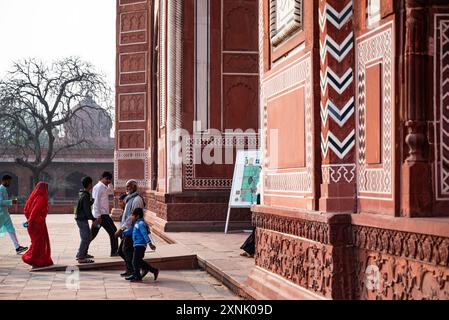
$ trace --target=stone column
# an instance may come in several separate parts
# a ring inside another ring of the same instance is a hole
[[[428,41],[430,24],[425,1],[415,0],[407,0],[405,10],[405,34],[404,57],[404,65],[405,131],[405,142],[406,146],[405,159],[402,163],[402,172],[403,182],[401,188],[401,216],[418,217],[432,215],[432,198],[431,169],[428,150],[427,121],[432,110],[428,92],[433,92],[428,72],[429,68]]]
[[[347,212],[351,213],[356,211],[355,186],[356,177],[355,154],[355,109],[354,86],[354,43],[353,20],[353,0],[327,0],[320,2],[319,8],[320,48],[320,60],[321,70],[320,74],[321,90],[320,112],[321,116],[321,145],[322,173],[321,196],[319,204],[319,209],[328,212]]]
[[[167,97],[168,103],[167,107],[168,111],[167,118],[167,189],[168,193],[175,193],[182,192],[182,163],[177,159],[179,155],[175,146],[180,143],[180,139],[176,139],[179,135],[179,131],[182,127],[181,113],[182,93],[182,76],[183,72],[182,67],[182,36],[183,14],[183,0],[174,0],[167,3],[168,39],[167,58],[168,64],[167,68],[168,72],[168,80]]]
[[[114,206],[117,206],[117,198],[119,194],[125,191],[126,181],[133,178],[137,181],[142,193],[151,185],[151,141],[150,137],[151,117],[149,110],[150,101],[149,86],[151,82],[150,63],[150,56],[149,52],[150,42],[149,21],[152,8],[150,0],[117,0],[117,42],[116,49],[117,59],[116,82],[116,122],[114,162],[114,171],[115,201]],[[120,217],[121,209],[114,209],[112,213],[114,218]]]

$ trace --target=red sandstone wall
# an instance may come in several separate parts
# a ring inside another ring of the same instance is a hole
[[[382,0],[380,20],[368,25],[366,19],[366,1],[320,1],[319,14],[331,7],[343,17],[346,9],[353,9],[353,21],[339,24],[332,17],[313,22],[312,32],[303,34],[306,51],[293,54],[277,65],[272,62],[295,46],[286,41],[285,50],[278,54],[264,41],[261,48],[265,73],[262,77],[266,128],[280,127],[279,122],[290,127],[284,131],[302,140],[302,128],[276,110],[281,104],[295,118],[302,117],[297,99],[303,95],[293,89],[271,102],[270,81],[296,67],[290,78],[301,79],[304,68],[298,68],[296,64],[307,56],[308,38],[315,49],[321,46],[325,38],[335,36],[333,28],[324,26],[329,23],[343,30],[338,37],[353,31],[354,64],[344,65],[343,53],[323,59],[322,50],[310,50],[314,83],[338,80],[337,89],[344,81],[332,75],[323,77],[323,73],[329,66],[344,72],[344,68],[353,68],[353,84],[355,122],[347,121],[355,131],[354,143],[345,155],[342,148],[315,153],[315,179],[312,185],[320,202],[313,208],[325,211],[307,211],[306,201],[294,201],[291,194],[282,192],[295,182],[295,191],[300,190],[297,178],[285,179],[279,172],[288,177],[290,167],[303,165],[303,153],[296,150],[301,143],[281,144],[280,160],[276,166],[268,162],[265,173],[264,205],[253,209],[253,223],[257,228],[256,267],[248,282],[262,297],[278,298],[389,299],[448,299],[449,259],[449,222],[445,219],[410,219],[414,217],[440,217],[448,214],[445,192],[446,179],[445,166],[446,125],[444,109],[448,84],[444,79],[449,61],[446,56],[449,9],[446,1],[407,1],[407,9],[401,12],[400,1]],[[325,119],[318,101],[349,98],[343,92],[323,91],[317,83],[313,88],[315,125]],[[343,208],[332,205],[330,194],[351,204],[355,198],[340,182],[345,180],[356,190],[357,204],[339,214],[331,213]],[[344,124],[338,129],[338,120],[332,125],[315,126],[314,133],[325,135],[334,130],[336,139],[342,139],[346,129]],[[267,0],[261,3],[264,38],[269,38],[269,10],[271,2]],[[317,16],[318,7],[310,8],[305,0],[305,21]],[[313,145],[315,149],[324,139],[316,137]],[[283,80],[281,88],[288,88],[287,75]],[[342,62],[336,67],[332,58]],[[282,280],[272,277],[272,273],[281,276]],[[338,45],[344,39],[334,38]],[[307,290],[299,290],[294,284]],[[335,186],[322,188],[326,184]]]
[[[304,1],[304,20],[303,31],[275,46],[270,47],[267,41],[263,42],[264,64],[262,80],[263,100],[261,106],[264,110],[264,133],[266,137],[266,158],[264,174],[264,204],[268,206],[278,206],[294,208],[302,208],[312,210],[316,208],[317,192],[316,188],[317,152],[316,145],[318,141],[315,133],[317,125],[317,119],[315,109],[317,94],[314,77],[314,66],[317,62],[314,55],[313,30],[314,16],[313,12],[317,10],[316,4],[310,1]],[[259,35],[265,39],[270,39],[269,22],[265,20],[264,33]],[[264,16],[268,15],[269,1],[265,0],[263,4]],[[284,55],[296,47],[295,52]]]
[[[259,102],[258,37],[257,29],[258,23],[258,0],[243,1],[210,1],[210,77],[209,81],[210,91],[209,116],[210,120],[209,127],[224,133],[226,129],[258,130],[259,126],[258,109]],[[182,125],[192,136],[194,132],[193,124],[195,115],[195,0],[186,0],[184,4],[183,61],[183,104]],[[192,156],[186,156],[189,160],[183,167],[183,190],[188,191],[196,190],[211,191],[227,191],[231,188],[234,164],[194,164]],[[223,137],[217,144],[223,147],[223,151],[243,143],[227,139]],[[188,148],[186,153],[191,154],[194,143],[201,143],[203,150],[210,142],[206,140],[201,141],[191,139],[187,142]],[[257,147],[257,138],[251,140],[252,149]],[[225,157],[223,152],[222,162],[224,163]]]
[[[149,105],[151,97],[150,90],[151,77],[150,62],[150,48],[151,34],[149,29],[151,18],[150,1],[134,0],[117,0],[117,48],[116,97],[116,141],[114,163],[114,178],[117,191],[123,191],[127,179],[136,179],[141,187],[146,188],[149,184],[151,175],[149,146],[151,139],[149,128],[149,123],[151,116]]]

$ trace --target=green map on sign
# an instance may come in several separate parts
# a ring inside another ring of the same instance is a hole
[[[242,202],[252,203],[256,203],[257,197],[257,187],[260,177],[261,167],[256,165],[252,165],[246,164],[244,168],[243,180],[242,184],[240,197]]]

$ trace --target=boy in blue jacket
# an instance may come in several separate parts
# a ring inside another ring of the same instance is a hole
[[[132,222],[134,226],[132,229],[132,233],[134,249],[132,264],[133,264],[133,275],[125,279],[134,282],[141,282],[148,272],[154,273],[154,280],[156,281],[159,274],[159,270],[153,267],[144,260],[145,252],[148,244],[152,250],[156,250],[156,246],[152,243],[151,237],[149,233],[149,228],[143,218],[144,214],[143,209],[137,207],[132,214]],[[144,270],[141,275],[140,269]]]

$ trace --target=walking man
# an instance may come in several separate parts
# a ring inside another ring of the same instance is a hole
[[[133,226],[131,214],[136,208],[144,209],[145,204],[143,199],[138,192],[138,183],[134,180],[129,180],[126,185],[127,196],[124,199],[125,206],[121,221],[121,228],[117,231],[116,236],[122,238],[119,248],[119,254],[126,263],[126,271],[120,275],[123,277],[129,277],[133,275],[133,258],[134,246],[132,234],[133,230]]]
[[[12,177],[8,175],[4,175],[1,180],[0,191],[0,237],[7,233],[8,233],[14,245],[17,254],[20,254],[28,250],[28,248],[20,246],[17,238],[15,229],[12,222],[7,208],[17,204],[17,200],[9,200],[8,195],[7,189],[11,185]]]
[[[101,177],[99,182],[94,186],[92,193],[92,197],[94,202],[93,207],[93,214],[96,220],[92,225],[91,231],[92,235],[92,242],[98,234],[100,228],[103,227],[108,234],[110,239],[111,253],[111,257],[114,257],[118,256],[118,240],[115,235],[117,229],[110,215],[109,195],[113,193],[113,189],[111,184],[112,180],[112,174],[109,172],[104,172]]]

